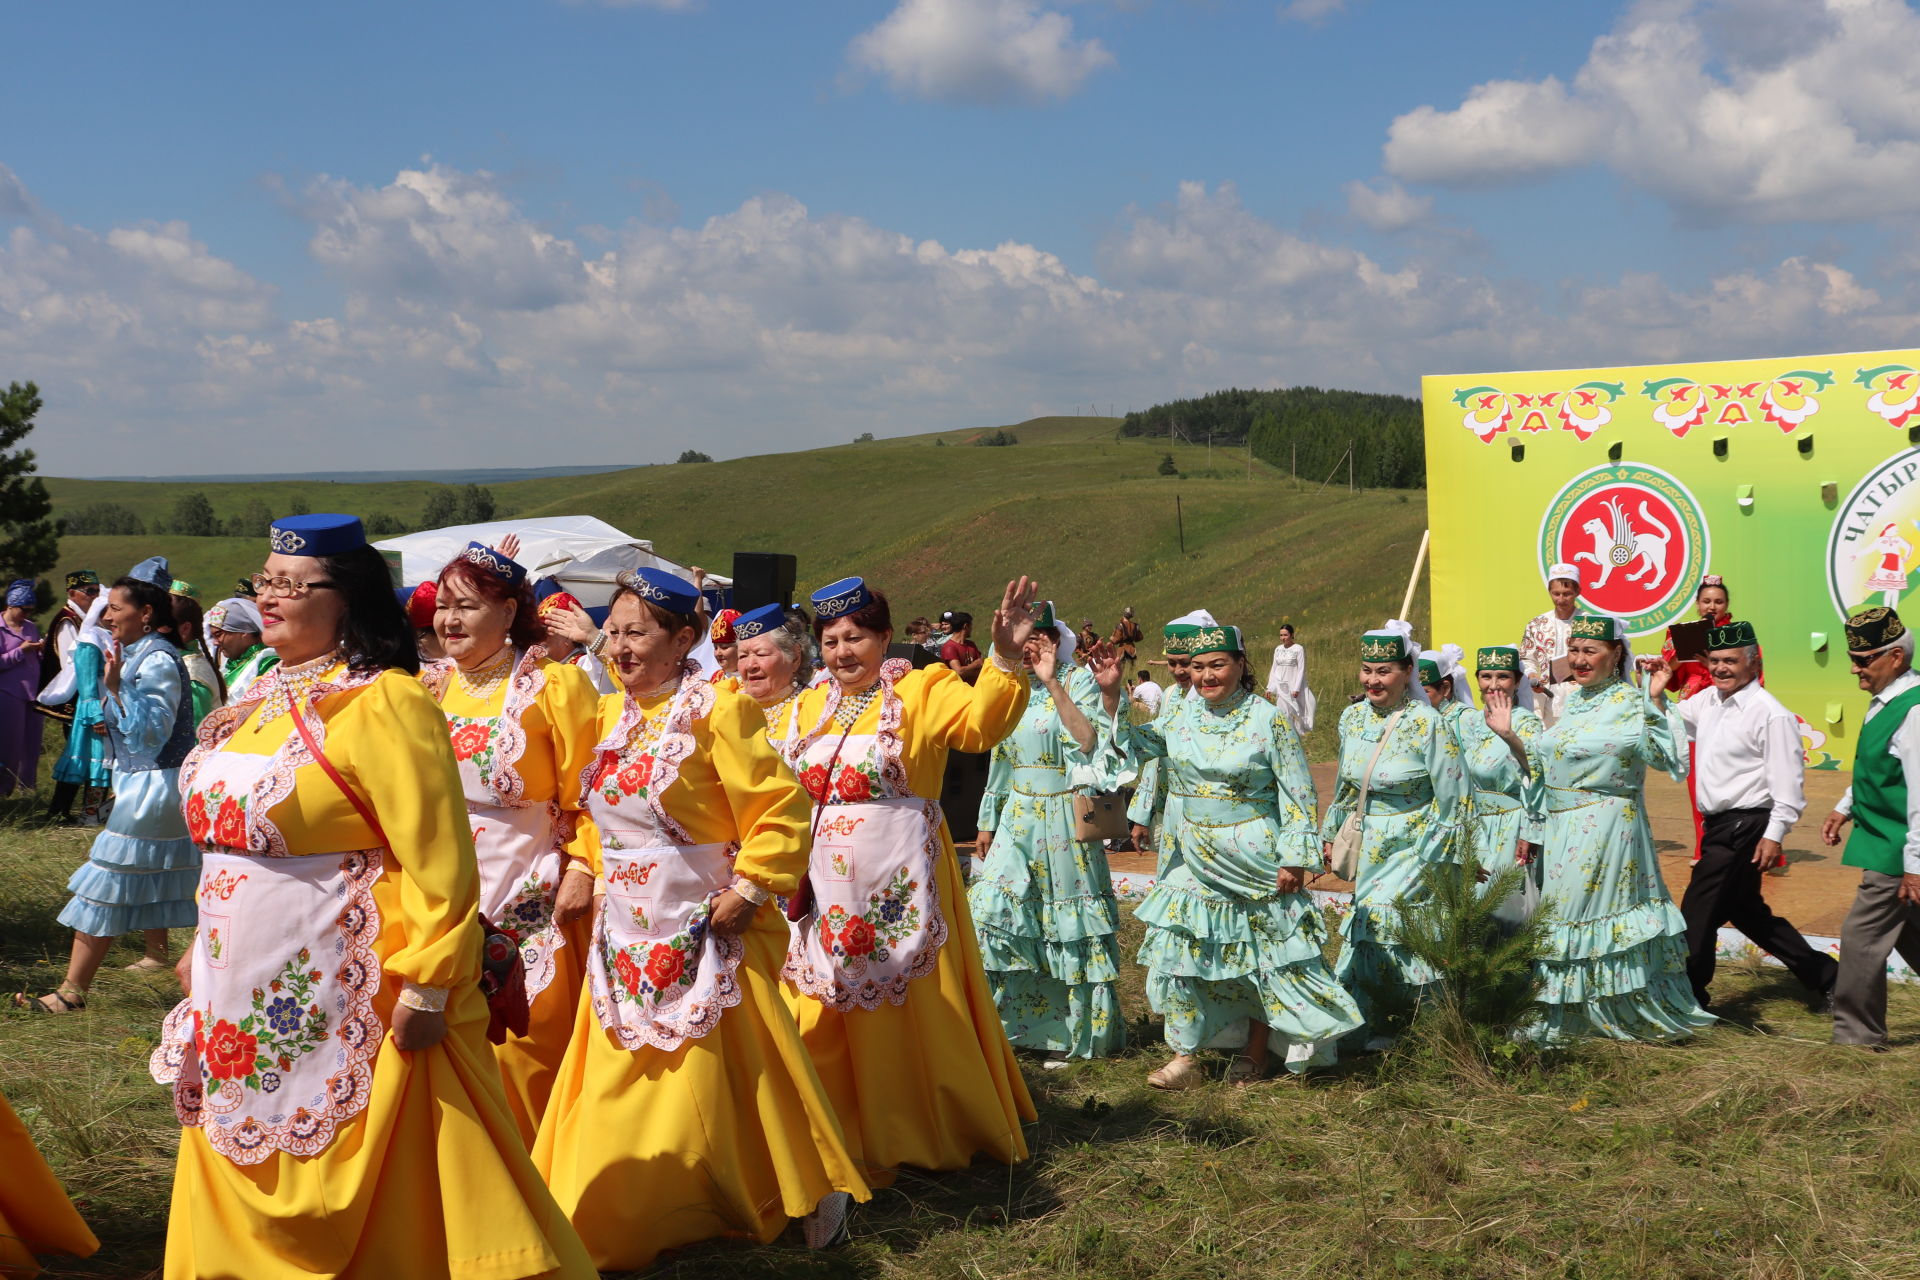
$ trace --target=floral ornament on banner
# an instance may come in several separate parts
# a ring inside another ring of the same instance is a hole
[[[1489,384],[1456,390],[1451,397],[1455,405],[1467,410],[1461,424],[1485,444],[1491,444],[1497,435],[1511,431],[1532,434],[1543,433],[1556,429],[1570,431],[1583,443],[1613,419],[1611,403],[1627,394],[1624,384],[1590,381],[1563,390],[1540,393],[1508,392]]]
[[[1734,427],[1757,421],[1767,421],[1789,435],[1821,409],[1821,401],[1811,393],[1825,390],[1835,382],[1832,372],[1797,369],[1746,383],[1704,383],[1683,375],[1644,381],[1640,395],[1654,402],[1653,419],[1677,438],[1684,438],[1693,428],[1711,422],[1714,426]]]
[[[1853,382],[1871,391],[1865,407],[1885,420],[1892,428],[1901,429],[1920,424],[1920,371],[1898,363],[1856,370]]]

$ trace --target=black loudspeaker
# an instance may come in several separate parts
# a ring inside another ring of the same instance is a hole
[[[735,552],[733,558],[733,607],[743,613],[770,603],[791,607],[797,577],[797,558],[789,554],[761,552]]]

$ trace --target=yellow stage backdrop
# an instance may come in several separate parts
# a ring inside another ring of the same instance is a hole
[[[1528,619],[1547,608],[1543,573],[1555,561],[1579,567],[1586,607],[1625,619],[1641,654],[1656,648],[1667,624],[1693,619],[1694,590],[1707,572],[1726,578],[1735,617],[1753,622],[1763,648],[1767,686],[1800,716],[1810,767],[1846,768],[1866,700],[1849,675],[1842,622],[1848,613],[1870,602],[1902,606],[1920,624],[1920,592],[1906,602],[1920,531],[1920,349],[1696,364],[1423,378],[1431,535],[1432,643],[1516,644]]]

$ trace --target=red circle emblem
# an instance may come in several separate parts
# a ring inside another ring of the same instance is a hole
[[[1582,597],[1595,608],[1619,617],[1632,617],[1654,611],[1685,581],[1690,549],[1685,522],[1673,503],[1653,489],[1630,483],[1614,483],[1595,488],[1574,506],[1561,528],[1557,545],[1559,559],[1579,569]]]

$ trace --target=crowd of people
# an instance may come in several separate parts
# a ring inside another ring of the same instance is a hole
[[[1384,1047],[1437,975],[1400,940],[1443,875],[1523,886],[1521,909],[1550,908],[1530,1040],[1675,1040],[1707,1027],[1715,931],[1731,921],[1832,1005],[1837,1043],[1884,1044],[1888,950],[1920,960],[1920,692],[1912,632],[1885,607],[1847,622],[1854,672],[1871,697],[1852,790],[1822,831],[1864,875],[1837,967],[1766,907],[1758,881],[1805,806],[1794,717],[1761,685],[1758,640],[1716,578],[1700,587],[1704,647],[1636,660],[1613,618],[1581,611],[1577,570],[1550,572],[1551,607],[1508,646],[1423,647],[1399,620],[1351,639],[1362,694],[1340,713],[1338,778],[1323,815],[1302,740],[1317,714],[1303,647],[1286,625],[1260,683],[1244,632],[1198,609],[1161,629],[1166,691],[1137,671],[1145,638],[1129,609],[1111,634],[1066,626],[1028,578],[1010,581],[978,637],[966,612],[911,622],[898,646],[887,595],[857,576],[820,588],[803,611],[777,604],[711,613],[698,583],[651,567],[623,573],[608,605],[590,611],[552,580],[531,581],[512,542],[470,545],[431,581],[399,592],[355,517],[307,514],[274,522],[262,571],[204,616],[157,558],[111,584],[77,573],[53,634],[73,725],[59,786],[112,788],[113,804],[60,918],[76,932],[65,982],[17,1004],[51,1015],[80,1011],[113,938],[144,933],[143,969],[169,965],[168,929],[195,929],[152,1065],[183,1126],[165,1252],[169,1277],[301,1274],[575,1276],[644,1267],[663,1251],[724,1234],[769,1242],[795,1222],[810,1247],[844,1240],[851,1208],[908,1169],[1024,1160],[1034,1111],[1017,1053],[1045,1068],[1118,1054],[1128,1042],[1110,838],[1128,834],[1158,858],[1137,962],[1172,1056],[1147,1076],[1161,1090],[1200,1085],[1217,1048],[1236,1087]],[[1701,857],[1681,908],[1667,895],[1643,801],[1648,768],[1694,780]],[[36,1220],[0,1199],[0,1220],[45,1249],[84,1249],[86,1232],[49,1176],[24,1180]],[[1329,869],[1354,885],[1336,962],[1310,884]],[[0,1158],[42,1170],[22,1129],[0,1107]],[[978,798],[955,788],[954,756],[985,764]],[[977,871],[965,876],[952,836],[977,827]],[[10,608],[0,646],[39,643]]]

